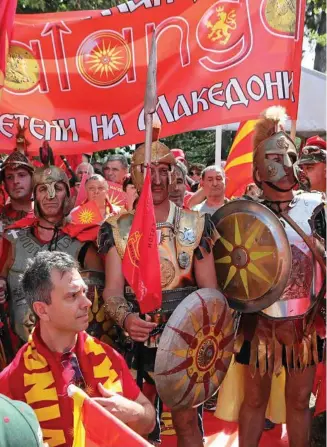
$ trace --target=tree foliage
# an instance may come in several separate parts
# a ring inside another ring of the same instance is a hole
[[[314,69],[322,72],[326,72],[326,0],[308,0],[306,5],[305,28],[305,35],[307,36],[315,51]]]

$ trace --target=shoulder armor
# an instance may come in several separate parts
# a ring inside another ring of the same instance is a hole
[[[121,258],[123,258],[129,234],[132,224],[135,212],[129,212],[124,209],[122,209],[120,213],[114,216],[110,216],[106,221],[107,223],[111,225],[115,244],[118,253]]]
[[[205,215],[201,215],[198,211],[183,209],[180,214],[180,219],[178,227],[177,241],[180,246],[188,247],[194,250],[199,244],[203,233],[205,220]]]

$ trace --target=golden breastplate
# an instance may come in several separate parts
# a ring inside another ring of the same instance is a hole
[[[161,284],[163,290],[170,290],[195,285],[194,271],[193,267],[194,263],[194,250],[198,247],[204,228],[204,216],[200,216],[197,212],[182,209],[171,203],[169,216],[167,222],[157,223],[157,233],[161,272]],[[121,258],[123,258],[134,214],[132,213],[123,213],[115,219],[111,218],[106,222],[111,223],[116,248]]]

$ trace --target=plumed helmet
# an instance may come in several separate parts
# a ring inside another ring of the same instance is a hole
[[[27,170],[31,175],[32,176],[35,169],[33,165],[29,162],[28,158],[22,153],[18,151],[14,151],[8,156],[2,165],[1,170],[1,181],[4,177],[4,173],[5,169],[9,167],[13,169],[23,168]]]
[[[288,136],[284,130],[284,124],[287,118],[285,108],[278,106],[269,107],[262,115],[255,127],[253,142],[253,177],[257,186],[261,187],[261,181],[275,183],[285,176],[285,172],[284,167],[293,167],[297,159],[297,154],[296,147],[292,139]],[[266,158],[266,154],[278,154],[283,155],[283,164]],[[256,173],[261,177],[259,182]]]
[[[39,185],[47,185],[49,198],[55,198],[55,183],[61,182],[65,184],[67,194],[64,205],[64,213],[65,215],[69,213],[69,207],[70,189],[69,180],[66,174],[63,170],[58,167],[54,166],[50,166],[36,169],[33,176],[33,193],[35,201],[34,211],[37,216],[40,216],[40,212],[36,198],[36,187]]]
[[[156,123],[153,127],[152,143],[151,148],[151,164],[156,164],[163,163],[169,165],[171,173],[173,173],[173,166],[176,165],[176,160],[174,156],[166,145],[160,142],[158,139],[160,131],[160,125]],[[145,160],[145,144],[141,144],[135,151],[132,157],[131,164],[131,175],[133,183],[137,189],[137,190],[141,191],[144,181],[144,172],[143,168]],[[170,177],[170,183],[173,181]]]

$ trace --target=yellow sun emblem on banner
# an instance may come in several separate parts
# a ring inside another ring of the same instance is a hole
[[[95,217],[95,213],[91,210],[89,209],[82,209],[78,214],[78,221],[82,224],[89,224],[93,222]]]
[[[276,246],[272,236],[265,225],[256,218],[250,226],[248,220],[242,218],[241,214],[227,217],[228,222],[224,223],[225,232],[224,237],[220,237],[218,242],[219,246],[216,252],[215,261],[220,272],[221,279],[220,284],[221,289],[225,291],[230,286],[230,293],[243,295],[243,299],[251,299],[258,294],[260,288],[266,293],[274,283],[278,267],[273,261],[276,257]],[[242,284],[243,290],[239,289],[238,284]]]
[[[111,49],[111,42],[108,43],[106,48],[104,40],[102,43],[102,49],[97,45],[89,55],[89,60],[85,63],[90,64],[90,70],[95,74],[100,71],[100,77],[102,77],[104,73],[107,80],[111,72],[112,75],[116,71],[120,69],[120,66],[124,63],[120,60],[123,60],[122,51],[117,48],[117,46],[113,46]]]
[[[131,52],[128,44],[122,36],[115,32],[103,31],[98,31],[87,37],[82,43],[77,52],[77,66],[80,74],[85,80],[93,85],[101,87],[107,87],[120,81],[126,74],[131,66],[132,60]]]

